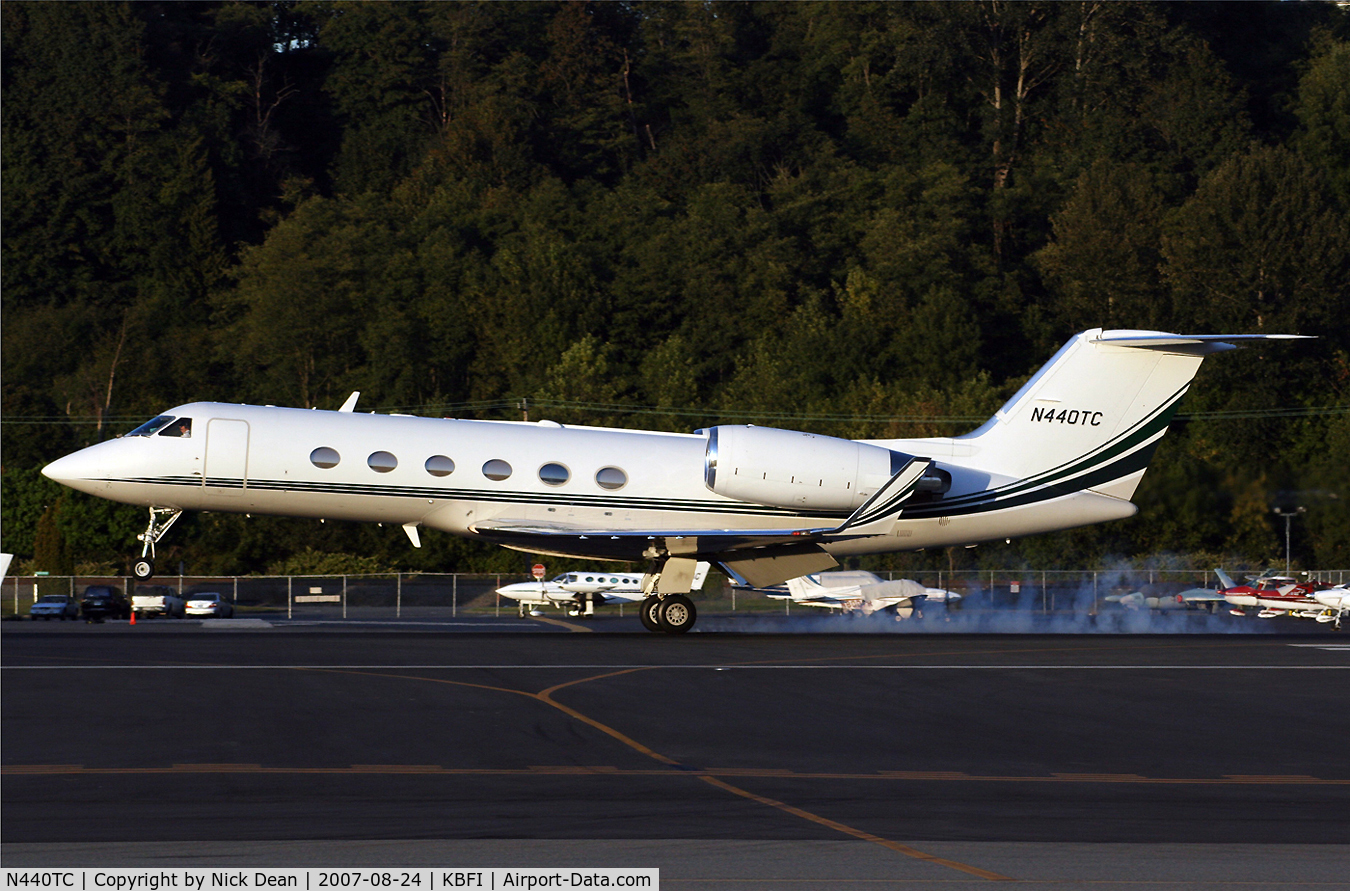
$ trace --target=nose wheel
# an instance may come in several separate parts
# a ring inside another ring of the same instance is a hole
[[[145,532],[138,535],[137,539],[144,542],[140,558],[134,561],[132,569],[134,577],[143,580],[151,578],[154,574],[155,543],[163,536],[182,514],[181,509],[149,507],[149,521]]]

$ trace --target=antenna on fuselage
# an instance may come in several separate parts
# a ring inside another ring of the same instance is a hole
[[[360,395],[360,391],[354,391],[337,411],[342,412],[349,413],[353,412]]]

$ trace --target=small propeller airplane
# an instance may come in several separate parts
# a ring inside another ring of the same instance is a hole
[[[497,594],[517,602],[519,615],[523,618],[536,607],[552,606],[566,610],[570,617],[592,616],[597,606],[638,602],[648,597],[642,586],[646,573],[618,572],[587,570],[563,573],[548,581],[542,580],[509,584],[496,589]],[[690,590],[701,590],[711,564],[701,560],[696,566]],[[639,613],[645,626],[650,617],[645,613]]]
[[[927,604],[955,605],[962,595],[940,588],[930,588],[910,579],[886,580],[868,571],[852,570],[816,573],[786,581],[787,594],[769,589],[765,591],[768,597],[776,599],[790,599],[792,603],[815,607],[836,608],[845,613],[858,612],[866,616],[885,611],[899,621],[921,614],[922,607]]]
[[[664,633],[686,633],[697,618],[689,593],[698,561],[712,562],[739,583],[762,588],[835,567],[842,556],[967,545],[1127,518],[1138,511],[1130,499],[1204,357],[1244,344],[1296,339],[1298,335],[1179,335],[1153,331],[1091,329],[1073,337],[992,418],[972,433],[952,438],[852,440],[769,427],[721,425],[685,434],[525,422],[482,421],[355,413],[356,392],[337,411],[201,402],[173,407],[127,434],[57,459],[42,470],[47,477],[89,494],[150,509],[134,576],[151,578],[156,545],[184,511],[197,510],[388,523],[401,526],[416,547],[422,526],[539,555],[643,562],[647,611]]]
[[[1227,603],[1221,591],[1204,588],[1191,588],[1174,594],[1148,593],[1137,591],[1121,594],[1113,594],[1105,597],[1104,601],[1119,603],[1124,609],[1139,610],[1181,610],[1190,609],[1216,612],[1220,606]]]
[[[1341,617],[1346,611],[1345,588],[1312,579],[1300,582],[1296,578],[1264,574],[1239,586],[1223,569],[1215,569],[1223,586],[1220,592],[1232,607],[1230,611],[1233,615],[1244,616],[1248,607],[1260,607],[1257,617],[1265,619],[1287,616],[1314,619],[1321,623],[1334,623],[1339,630]]]

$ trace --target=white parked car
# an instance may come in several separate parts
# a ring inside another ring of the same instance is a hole
[[[204,592],[187,595],[185,608],[186,616],[208,616],[220,618],[231,618],[233,614],[233,605],[219,593]]]
[[[182,618],[184,614],[184,600],[171,589],[165,586],[152,586],[138,585],[132,597],[132,608],[137,616],[161,615],[172,618]]]

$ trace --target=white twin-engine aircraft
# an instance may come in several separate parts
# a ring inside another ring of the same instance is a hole
[[[564,573],[548,581],[542,580],[509,584],[496,589],[496,593],[517,602],[519,614],[522,618],[535,607],[551,606],[567,610],[569,615],[576,617],[592,616],[597,606],[638,602],[648,598],[648,591],[643,589],[647,573],[613,572],[586,570]],[[691,583],[691,590],[701,589],[710,568],[709,562],[699,561],[696,566]],[[655,620],[643,611],[640,616],[650,630],[660,630],[650,625]]]
[[[974,544],[1124,518],[1137,512],[1130,498],[1204,356],[1253,340],[1292,339],[1293,335],[1182,336],[1158,332],[1091,329],[1074,337],[985,425],[961,437],[856,441],[760,426],[719,426],[684,434],[537,423],[460,420],[354,413],[356,393],[337,412],[202,402],[175,407],[126,435],[82,450],[47,465],[43,474],[78,490],[151,510],[136,577],[151,577],[155,544],[186,509],[392,523],[402,526],[416,546],[423,526],[532,553],[646,562],[644,614],[667,634],[689,631],[697,615],[688,596],[698,560],[712,561],[741,583],[761,588],[836,566],[840,556]]]

